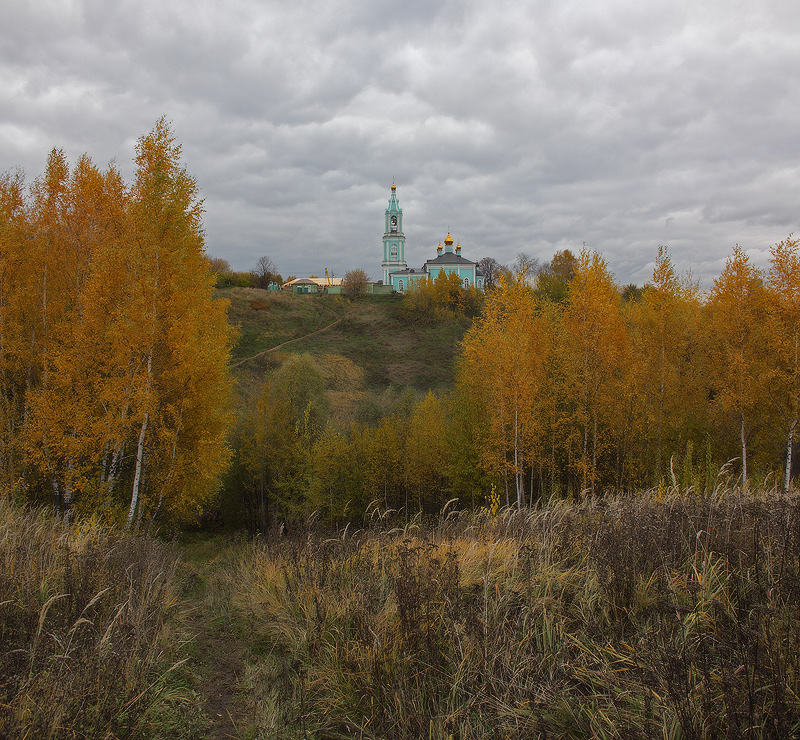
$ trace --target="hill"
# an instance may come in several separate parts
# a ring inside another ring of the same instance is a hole
[[[409,388],[417,395],[433,390],[444,390],[452,384],[458,346],[471,322],[467,318],[428,323],[413,322],[402,309],[402,296],[368,296],[352,301],[343,296],[303,295],[249,288],[227,288],[217,292],[230,301],[229,320],[241,333],[232,353],[232,366],[240,388],[245,393],[270,369],[277,367],[290,354],[307,353],[315,357],[330,376],[330,388],[376,396]]]

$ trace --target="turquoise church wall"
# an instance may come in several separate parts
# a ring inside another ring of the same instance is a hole
[[[437,248],[437,256],[426,261],[421,269],[408,268],[405,258],[405,236],[403,232],[403,214],[397,198],[396,187],[393,183],[389,203],[385,213],[385,230],[383,238],[383,283],[398,292],[405,292],[412,285],[426,278],[434,280],[441,272],[457,274],[464,287],[474,287],[480,290],[484,289],[483,278],[478,264],[461,256],[460,243],[453,247],[453,240],[449,233],[444,241],[444,246],[440,243]]]

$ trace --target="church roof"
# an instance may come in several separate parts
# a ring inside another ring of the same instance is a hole
[[[458,264],[465,265],[474,265],[478,263],[467,259],[457,254],[447,252],[436,257],[426,261],[426,265]]]

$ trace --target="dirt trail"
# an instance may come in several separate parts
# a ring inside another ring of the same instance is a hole
[[[214,581],[220,567],[216,559],[204,560],[195,556],[193,562],[187,563],[188,574],[187,579],[192,585],[192,593],[186,596],[188,611],[187,627],[194,639],[193,671],[196,677],[196,688],[202,699],[203,712],[210,726],[203,737],[207,740],[243,740],[252,736],[252,717],[246,706],[246,698],[239,688],[248,651],[247,644],[237,635],[233,625],[227,624],[214,600],[216,591]]]
[[[330,324],[307,334],[287,341],[249,357],[242,359],[231,365],[232,369],[237,367],[249,361],[261,356],[277,350],[290,344],[301,341],[307,338],[326,331],[339,324],[342,320],[336,313],[326,306],[322,307],[335,316],[337,316],[337,320]]]

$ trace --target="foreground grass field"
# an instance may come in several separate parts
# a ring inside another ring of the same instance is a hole
[[[684,493],[552,503],[526,512],[445,513],[436,524],[392,527],[391,513],[376,516],[361,530],[330,535],[308,531],[256,539],[194,540],[183,549],[85,524],[65,525],[42,513],[22,512],[0,498],[0,737],[107,738],[487,738],[788,738],[800,733],[800,501],[771,491],[749,494],[721,487],[711,498]]]
[[[708,499],[676,495],[559,503],[529,512],[446,518],[435,527],[375,528],[330,539],[312,535],[296,540],[253,544],[230,574],[229,596],[243,627],[259,648],[244,678],[259,736],[287,738],[707,738],[796,737],[800,731],[800,510],[797,500],[767,493],[754,498],[732,491]]]
[[[178,551],[155,540],[130,536],[91,523],[64,524],[45,512],[20,511],[0,495],[0,738],[120,738],[181,737],[199,731],[203,723],[195,703],[186,669],[191,643],[182,627],[181,578]]]

